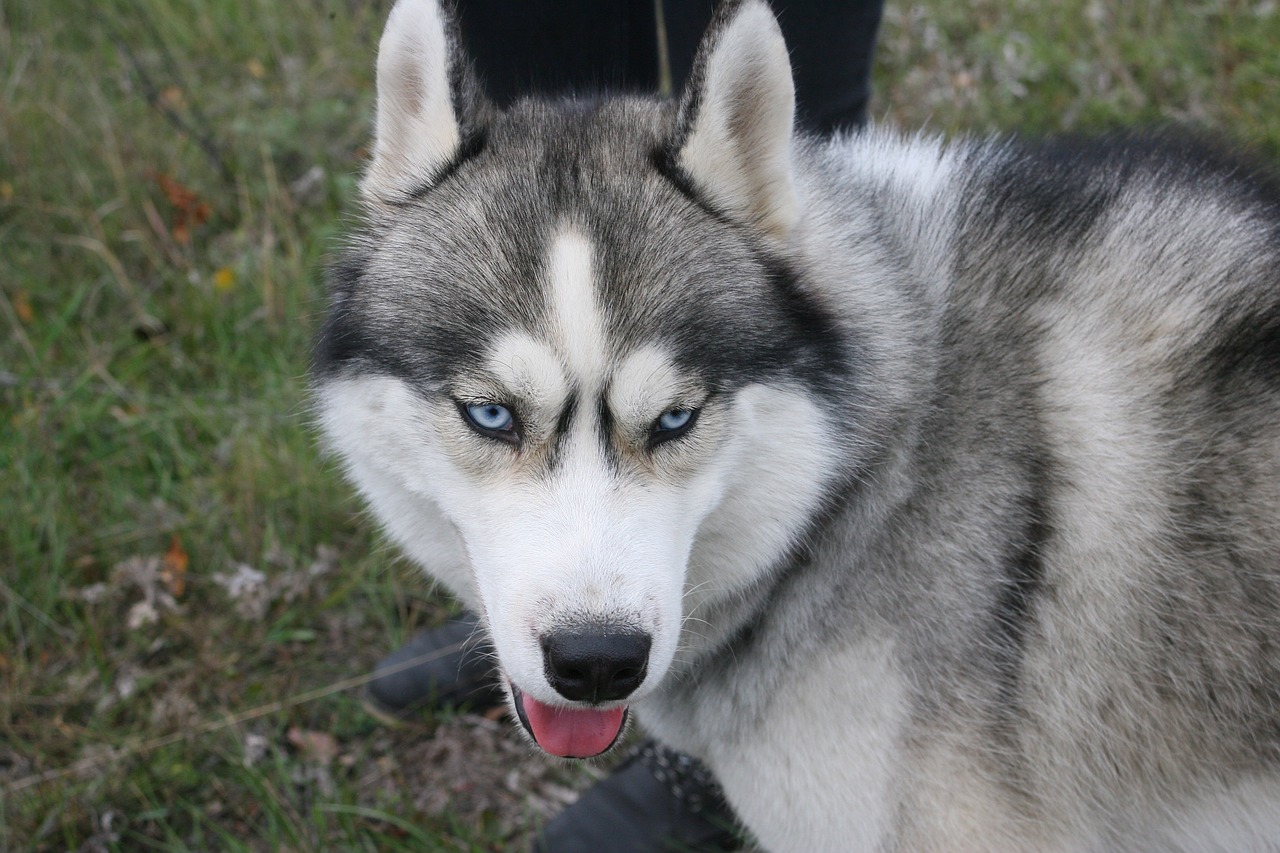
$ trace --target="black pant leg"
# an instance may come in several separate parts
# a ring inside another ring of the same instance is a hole
[[[649,93],[657,90],[657,46],[653,0],[456,0],[456,11],[464,45],[475,65],[487,95],[502,107],[524,94],[554,95],[567,92],[628,91]]]

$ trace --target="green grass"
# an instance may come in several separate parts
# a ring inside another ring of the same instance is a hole
[[[422,799],[445,736],[381,729],[362,712],[352,690],[324,690],[366,672],[373,660],[448,609],[382,545],[308,430],[305,373],[309,344],[322,304],[321,271],[351,204],[371,109],[373,54],[387,5],[348,0],[121,0],[93,5],[49,0],[0,4],[0,624],[0,849],[503,850],[539,819],[511,796],[488,805],[472,791],[451,792],[444,812]],[[880,43],[874,116],[948,132],[1022,129],[1033,133],[1183,121],[1229,135],[1274,158],[1280,149],[1280,10],[1265,2],[926,2],[890,5]],[[281,584],[331,552],[336,567],[245,616],[214,577],[248,564]],[[174,609],[160,602],[156,621],[128,627],[147,591],[170,591],[162,581],[129,585],[118,566],[157,566],[175,538],[189,565]],[[331,735],[337,753],[319,758],[288,738],[290,730]],[[166,179],[192,191],[184,231]],[[477,729],[442,718],[429,723],[454,738]]]

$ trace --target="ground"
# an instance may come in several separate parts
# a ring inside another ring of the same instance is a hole
[[[323,308],[323,269],[355,211],[354,187],[367,151],[374,49],[389,3],[354,0],[147,0],[95,4],[47,0],[0,4],[0,571],[0,850],[519,850],[537,825],[601,771],[547,762],[527,749],[506,718],[441,715],[416,728],[388,729],[363,712],[358,691],[373,662],[408,637],[448,616],[451,606],[383,543],[309,428],[305,377],[309,342]],[[1239,140],[1267,159],[1280,154],[1280,13],[1274,0],[1189,2],[890,1],[880,42],[872,114],[876,120],[946,132],[1087,130],[1176,120]]]

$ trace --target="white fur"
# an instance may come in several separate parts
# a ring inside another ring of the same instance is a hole
[[[696,428],[712,435],[691,448],[621,474],[607,466],[597,434],[580,417],[554,470],[523,467],[512,452],[468,431],[454,405],[430,403],[396,378],[327,381],[319,392],[321,423],[356,483],[394,540],[462,601],[486,615],[504,671],[521,689],[543,702],[564,703],[545,681],[539,638],[554,627],[595,618],[626,620],[653,636],[648,680],[631,700],[636,702],[661,682],[679,648],[694,649],[707,638],[697,615],[704,606],[735,596],[766,572],[794,542],[833,476],[827,422],[802,390],[751,385],[720,411],[709,410]],[[625,432],[647,424],[668,407],[697,398],[694,379],[681,375],[659,348],[647,347],[632,353],[611,376],[609,403]],[[554,421],[566,384],[548,345],[515,333],[499,341],[489,359],[488,390],[508,382],[545,406],[525,417]],[[726,421],[733,423],[732,439],[715,440]]]
[[[734,16],[721,34],[708,63],[701,101],[687,140],[679,155],[678,163],[704,193],[730,216],[758,226],[764,233],[783,241],[796,223],[797,209],[791,162],[791,145],[795,98],[786,45],[769,8],[762,2],[749,2]]]
[[[559,339],[567,367],[586,385],[595,385],[603,373],[608,355],[602,322],[598,311],[593,271],[593,247],[589,239],[574,229],[564,229],[553,238],[549,252],[547,268],[547,286],[552,309],[559,328]]]
[[[827,649],[821,661],[796,661],[794,677],[786,681],[756,730],[749,732],[750,746],[718,740],[708,758],[739,814],[750,815],[753,834],[765,850],[805,853],[876,850],[891,833],[895,819],[895,786],[906,702],[904,683],[894,664],[891,644],[881,640],[865,640],[833,653]]]
[[[470,608],[480,607],[461,538],[444,513],[434,493],[438,485],[447,481],[448,468],[440,440],[430,426],[441,413],[433,413],[402,381],[391,377],[364,377],[353,380],[333,379],[317,389],[319,420],[332,448],[342,457],[348,475],[374,508],[386,531],[405,553]]]
[[[1177,813],[1156,815],[1147,832],[1126,841],[1128,848],[1140,853],[1276,853],[1280,848],[1280,812],[1275,805],[1280,802],[1280,784],[1273,779],[1254,779],[1235,784],[1201,798]]]
[[[513,330],[498,340],[485,362],[494,384],[487,396],[479,387],[477,397],[486,396],[497,402],[518,404],[526,432],[535,440],[539,440],[556,420],[568,401],[571,389],[570,380],[561,357],[553,346],[530,334]]]
[[[460,131],[449,93],[447,37],[439,5],[431,0],[399,0],[392,10],[379,46],[377,65],[378,92],[372,160],[360,188],[370,203],[395,203],[426,183],[459,147]]]
[[[614,372],[608,388],[608,401],[613,414],[622,424],[633,429],[638,427],[645,428],[651,423],[655,413],[679,406],[695,406],[701,402],[701,393],[696,383],[681,375],[666,353],[657,346],[647,346],[630,353],[622,359]]]
[[[836,430],[809,395],[799,388],[752,385],[738,393],[732,409],[733,437],[718,451],[716,463],[724,468],[724,498],[700,528],[690,561],[685,598],[688,619],[685,647],[697,648],[707,628],[698,620],[707,608],[741,594],[785,556],[817,509],[839,469],[834,456]]]

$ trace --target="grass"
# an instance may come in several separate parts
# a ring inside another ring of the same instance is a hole
[[[439,718],[424,732],[387,731],[365,716],[347,682],[413,631],[449,610],[379,542],[349,491],[318,453],[306,417],[306,353],[322,303],[321,270],[351,206],[371,109],[372,56],[388,4],[340,0],[117,0],[94,5],[50,0],[0,4],[0,685],[0,849],[489,850],[518,847],[540,814],[517,794],[439,788],[492,750],[503,775],[518,765],[483,721]],[[1033,133],[1181,121],[1233,136],[1272,158],[1280,152],[1280,14],[1274,2],[946,2],[890,3],[878,53],[874,116],[948,132],[1020,128]],[[240,565],[262,572],[257,599],[235,601],[225,587]],[[523,769],[534,787],[572,784],[574,779]]]

